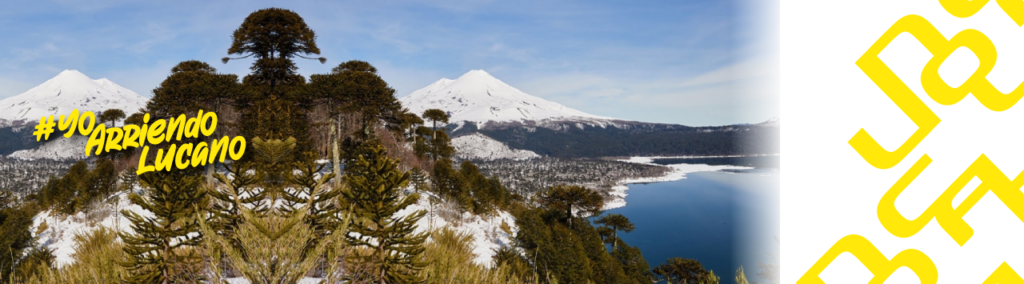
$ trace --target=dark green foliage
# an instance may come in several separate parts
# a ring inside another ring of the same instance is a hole
[[[517,251],[510,247],[504,246],[494,252],[492,259],[494,263],[492,267],[506,267],[510,270],[510,274],[523,281],[533,281],[533,270],[529,261]]]
[[[200,186],[201,180],[199,176],[189,174],[184,171],[162,171],[143,174],[139,177],[144,189],[144,195],[132,193],[129,197],[132,203],[151,213],[153,217],[144,217],[132,211],[124,210],[121,212],[131,223],[134,234],[118,233],[125,244],[124,250],[130,257],[122,265],[130,270],[132,275],[127,281],[131,283],[164,283],[177,282],[178,269],[199,261],[203,258],[190,248],[195,248],[201,240],[199,225],[195,217],[196,210],[207,204],[206,191]]]
[[[305,209],[305,216],[303,220],[313,232],[316,240],[330,235],[339,224],[337,218],[342,210],[336,200],[342,193],[341,188],[329,188],[324,185],[335,177],[335,173],[318,174],[324,169],[325,165],[316,163],[311,159],[307,159],[307,161],[295,164],[294,168],[299,170],[299,174],[291,173],[286,178],[291,185],[284,193],[286,212],[294,212]]]
[[[52,177],[38,193],[37,198],[43,208],[51,208],[63,214],[71,214],[83,210],[94,201],[104,199],[117,190],[116,185],[118,178],[113,162],[108,159],[98,159],[92,172],[88,169],[88,165],[83,161],[76,162],[63,177]]]
[[[635,229],[635,225],[630,222],[628,218],[620,214],[608,214],[601,217],[594,222],[597,224],[605,225],[611,229],[611,236],[605,237],[606,243],[611,243],[613,247],[614,251],[621,240],[617,237],[617,232],[621,230],[627,233]]]
[[[448,159],[438,160],[434,167],[431,178],[433,186],[433,191],[442,197],[448,200],[454,201],[459,204],[459,210],[466,210],[471,204],[470,188],[466,181],[458,171],[453,166],[451,160]]]
[[[374,129],[378,122],[383,121],[385,128],[397,134],[403,134],[410,124],[406,122],[407,117],[406,113],[394,95],[395,90],[389,86],[376,72],[376,68],[364,61],[352,60],[343,63],[332,69],[332,73],[323,75],[311,75],[307,90],[318,104],[327,106],[329,114],[335,124],[339,113],[357,113],[362,127],[356,135],[357,140],[364,140],[370,136],[370,132]],[[353,133],[340,133],[346,136]]]
[[[384,148],[374,144],[366,154],[357,158],[347,170],[346,179],[348,187],[344,192],[344,197],[351,205],[356,219],[349,229],[359,235],[349,235],[348,239],[351,245],[366,248],[362,254],[357,248],[354,260],[372,267],[366,275],[354,275],[353,278],[382,283],[415,283],[419,281],[417,273],[425,265],[417,261],[418,255],[424,251],[423,243],[428,235],[414,233],[415,224],[427,212],[420,210],[404,217],[395,217],[395,213],[413,204],[419,197],[418,193],[404,196],[399,192],[408,183],[409,173],[399,171],[397,167],[398,161],[387,157]]]
[[[40,141],[36,141],[36,137],[31,133],[33,132],[31,127],[23,127],[19,128],[9,127],[0,128],[0,156],[8,155],[19,150],[30,149],[39,147],[44,142],[41,138]],[[55,135],[51,134],[50,140],[54,140]],[[57,136],[61,139],[64,138]]]
[[[436,161],[444,159],[450,159],[455,152],[454,148],[450,145],[450,140],[444,128],[439,129],[437,126],[438,122],[442,122],[442,126],[448,123],[449,117],[447,113],[438,109],[429,109],[424,111],[423,118],[432,121],[432,128],[419,127],[414,131],[419,137],[415,138],[414,152],[421,157],[428,154],[432,160]]]
[[[33,247],[29,249],[27,256],[17,264],[16,278],[21,279],[28,279],[38,277],[41,272],[52,267],[53,267],[55,258],[51,249],[43,247]],[[0,280],[0,284],[4,281]]]
[[[573,210],[583,215],[596,215],[603,206],[604,202],[600,194],[595,191],[581,186],[573,185],[557,185],[538,193],[537,197],[542,207],[554,210],[560,213],[563,219],[567,220],[568,224],[571,228],[573,224],[572,220],[576,218]]]
[[[654,268],[653,273],[665,280],[672,283],[705,283],[708,279],[708,271],[704,268],[700,262],[694,259],[687,259],[676,257],[665,260],[666,262]]]
[[[184,114],[188,117],[194,117],[199,110],[210,111],[217,111],[219,107],[226,104],[228,100],[239,95],[242,91],[236,75],[224,74],[217,74],[216,69],[201,61],[190,60],[182,62],[172,68],[172,72],[153,92],[153,97],[147,104],[146,108],[152,116],[151,120],[156,119],[164,119],[178,116]],[[139,120],[130,122],[126,120],[126,124],[139,124]]]
[[[429,190],[429,186],[427,182],[427,173],[418,167],[413,167],[410,171],[410,182],[413,186],[414,190],[418,193]]]
[[[422,117],[432,122],[432,129],[437,129],[437,122],[441,122],[443,126],[449,122],[449,115],[442,110],[438,109],[429,109],[425,110]]]
[[[432,191],[446,199],[456,201],[461,211],[469,211],[477,215],[485,215],[492,214],[499,209],[506,209],[512,201],[512,195],[501,183],[496,177],[486,177],[481,173],[476,165],[469,161],[463,161],[458,170],[454,169],[451,159],[437,160],[432,173]]]
[[[612,251],[611,256],[618,260],[620,265],[623,269],[626,276],[638,283],[651,283],[654,277],[649,266],[649,265],[642,255],[641,251],[636,247],[630,246],[625,243],[620,243],[620,245]]]
[[[592,127],[584,125],[582,129],[573,124],[562,124],[560,130],[554,130],[542,127],[521,127],[515,126],[477,130],[476,125],[468,124],[452,135],[457,136],[475,131],[505,143],[512,148],[529,150],[545,156],[571,158],[584,157],[634,156],[727,155],[764,154],[779,154],[779,128],[753,125],[741,126],[695,127],[677,125],[646,123],[636,123],[622,128],[614,127]]]
[[[125,119],[124,123],[127,125],[127,124],[142,125],[145,123],[144,118],[144,114],[140,112],[137,112],[130,115]]]
[[[313,54],[321,54],[315,42],[316,37],[314,32],[308,27],[299,15],[289,10],[277,8],[268,8],[256,11],[250,14],[239,28],[235,30],[232,36],[233,42],[227,53],[234,55],[254,56],[258,59],[267,58],[290,58],[294,56],[299,56]]]
[[[538,208],[527,210],[516,215],[516,223],[519,229],[514,241],[516,246],[523,249],[526,258],[530,259],[538,275],[552,275],[562,283],[585,283],[593,278],[594,273],[591,269],[590,260],[587,256],[580,238],[573,238],[573,233],[563,224],[554,220],[546,210]]]
[[[291,58],[320,53],[315,42],[315,34],[298,14],[286,9],[270,8],[256,11],[249,15],[234,33],[232,46],[228,50],[228,54],[239,55],[243,58],[252,56],[256,59],[251,68],[252,72],[243,79],[243,90],[239,96],[234,97],[235,108],[241,116],[238,127],[244,137],[259,137],[270,140],[292,138],[296,139],[297,149],[287,162],[298,161],[300,155],[312,149],[307,115],[315,102],[306,89],[305,78],[297,73],[297,68]],[[231,58],[223,58],[225,63]],[[327,59],[319,58],[322,63]]]
[[[505,209],[511,201],[511,195],[496,177],[485,177],[471,161],[463,161],[460,166],[459,175],[469,189],[470,193],[470,207],[472,212],[477,215],[485,215],[494,213],[497,209]]]
[[[32,242],[32,238],[29,229],[32,223],[32,218],[35,214],[34,210],[26,208],[0,208],[0,241],[0,272],[0,283],[6,283],[14,269],[19,263],[23,262],[22,256],[24,251],[31,248]]]
[[[117,109],[108,109],[99,114],[98,119],[100,123],[111,122],[122,119],[126,117],[124,111]],[[107,127],[114,127],[114,124],[112,124]]]
[[[563,283],[646,283],[650,281],[637,281],[626,273],[620,262],[609,254],[594,227],[583,221],[571,228],[561,221],[561,211],[544,208],[524,209],[516,213],[516,223],[520,228],[512,243],[524,251],[525,257],[531,260],[538,275],[549,275]]]
[[[252,163],[236,161],[229,164],[223,164],[229,176],[218,173],[214,176],[224,185],[208,192],[212,202],[208,212],[211,216],[209,223],[213,230],[232,241],[234,232],[242,220],[239,204],[246,206],[257,212],[264,212],[266,192],[255,185],[262,179],[261,173],[253,171],[254,167]]]

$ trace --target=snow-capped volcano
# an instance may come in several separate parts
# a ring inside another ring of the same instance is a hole
[[[0,101],[0,127],[15,124],[37,122],[41,117],[54,115],[55,122],[62,115],[69,115],[75,108],[82,112],[91,111],[97,114],[105,110],[116,108],[130,114],[145,106],[148,100],[134,92],[118,85],[105,78],[94,80],[76,70],[66,70],[46,82],[23,93]]]
[[[419,115],[425,110],[434,108],[444,110],[450,114],[450,122],[454,123],[462,121],[473,122],[481,125],[489,121],[499,122],[530,121],[539,121],[552,119],[579,120],[614,120],[613,118],[603,117],[589,114],[540,98],[525,93],[495,78],[483,70],[471,70],[455,80],[444,78],[428,86],[399,99],[410,111]]]

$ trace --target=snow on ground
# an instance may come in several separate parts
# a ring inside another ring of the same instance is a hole
[[[529,150],[512,149],[504,143],[493,139],[480,133],[473,133],[473,134],[457,137],[451,140],[451,144],[456,150],[457,157],[461,159],[474,160],[483,160],[487,161],[499,159],[526,160],[539,157],[541,156]]]
[[[628,159],[622,159],[618,161],[633,163],[668,167],[671,170],[664,175],[659,177],[635,178],[621,180],[613,187],[610,193],[615,199],[605,204],[603,210],[607,210],[626,206],[625,198],[630,184],[647,183],[673,181],[685,179],[687,174],[697,172],[719,171],[729,169],[753,169],[753,167],[726,165],[688,164],[681,164],[661,165],[653,163],[653,159],[664,158],[668,157],[631,157]],[[674,157],[678,159],[684,157]]]
[[[78,160],[86,158],[84,150],[89,137],[80,135],[75,135],[69,138],[62,137],[63,132],[53,132],[50,137],[50,141],[34,149],[28,149],[16,151],[7,156],[11,158],[17,158],[25,160],[32,160],[46,158],[46,159],[65,160],[73,159]]]
[[[150,218],[152,214],[133,204],[127,198],[128,192],[121,192],[109,197],[117,201],[97,209],[95,208],[88,214],[80,212],[69,216],[59,216],[49,210],[41,212],[33,218],[33,224],[30,229],[34,237],[37,237],[37,245],[52,249],[57,267],[73,263],[72,255],[75,251],[74,235],[88,233],[101,227],[105,227],[125,232],[132,232],[129,220],[121,215],[119,210],[128,210]],[[433,222],[431,222],[429,213],[417,223],[417,232],[426,232],[433,228],[448,227],[457,231],[464,231],[474,235],[473,252],[476,256],[475,262],[490,267],[494,250],[511,245],[511,239],[518,230],[513,216],[507,212],[501,211],[495,216],[484,218],[466,212],[462,217],[462,222],[455,224],[440,217],[438,213],[441,204],[435,204]],[[418,202],[397,213],[398,216],[405,216],[419,210],[430,210],[428,193],[423,193]],[[509,235],[500,229],[502,222],[507,223],[514,235]],[[47,227],[41,232],[37,229],[45,222]]]
[[[30,229],[34,237],[37,237],[37,245],[44,246],[52,250],[55,258],[55,263],[58,267],[74,263],[72,255],[75,251],[74,235],[79,234],[85,234],[102,227],[128,232],[132,231],[130,221],[121,214],[119,210],[129,210],[144,216],[153,216],[137,205],[133,205],[128,199],[128,192],[121,192],[109,197],[117,201],[100,208],[95,208],[88,214],[80,212],[69,216],[59,216],[50,210],[43,211],[33,218],[33,224]],[[45,221],[46,229],[41,232],[37,230]]]
[[[457,224],[446,221],[437,214],[441,205],[436,203],[433,208],[434,212],[433,224],[431,224],[429,199],[430,193],[425,191],[418,202],[395,214],[405,216],[419,210],[427,210],[428,214],[417,223],[417,232],[426,232],[433,228],[447,227],[454,230],[468,232],[473,235],[474,240],[472,245],[476,263],[490,267],[494,253],[498,248],[511,246],[511,238],[519,231],[515,223],[515,219],[510,213],[500,210],[496,216],[488,217],[480,217],[467,212],[463,214],[462,221]],[[510,235],[499,228],[503,222],[509,226],[513,234]]]

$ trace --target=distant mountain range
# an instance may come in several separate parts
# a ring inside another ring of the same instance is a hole
[[[652,156],[775,154],[779,152],[779,119],[775,118],[761,123],[705,127],[631,121],[590,114],[522,92],[481,70],[472,70],[454,80],[442,79],[399,99],[411,112],[420,114],[427,109],[438,108],[451,115],[449,130],[462,157],[469,159],[527,159],[540,156],[563,157]],[[106,79],[94,80],[76,70],[65,70],[55,77],[24,93],[0,101],[0,155],[10,155],[18,150],[26,150],[12,156],[22,158],[76,158],[63,145],[78,148],[79,141],[68,141],[42,148],[26,126],[34,125],[41,116],[68,114],[73,110],[100,112],[114,107],[130,114],[145,106],[147,99]]]
[[[19,95],[0,100],[0,127],[19,125],[38,122],[40,117],[54,115],[56,120],[61,114],[66,115],[77,109],[82,112],[91,111],[97,114],[108,109],[120,109],[127,114],[133,113],[147,104],[148,98],[143,97],[132,91],[118,85],[105,78],[94,80],[76,70],[65,70],[53,78]]]
[[[399,100],[413,113],[421,114],[424,110],[434,108],[446,111],[451,115],[449,128],[453,137],[473,135],[472,141],[483,141],[481,137],[493,139],[513,149],[527,150],[543,156],[566,157],[714,155],[778,154],[779,122],[778,117],[761,123],[705,127],[694,127],[682,125],[631,121],[590,114],[527,94],[501,81],[482,70],[472,70],[454,80],[444,78]],[[470,147],[460,140],[461,150],[482,152],[465,156],[495,158],[495,153],[512,153],[500,148]],[[518,154],[506,158],[520,158]]]
[[[108,109],[120,109],[127,114],[131,114],[146,106],[148,99],[105,78],[94,80],[76,70],[65,70],[47,81],[19,95],[0,100],[0,155],[8,155],[18,150],[38,148],[42,143],[36,142],[31,130],[24,127],[37,124],[41,117],[53,115],[55,123],[61,115],[69,115],[75,108],[82,112],[91,111],[97,114]],[[58,152],[70,152],[57,149],[53,149],[32,154],[24,153],[18,157],[29,158],[74,158],[65,154],[49,155]],[[65,139],[59,135],[50,135],[50,140]],[[67,140],[59,145],[68,144]],[[76,139],[76,144],[83,139]]]

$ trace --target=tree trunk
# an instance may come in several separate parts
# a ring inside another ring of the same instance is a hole
[[[617,235],[617,228],[613,227],[612,227],[614,231],[613,232],[613,237],[612,241],[613,247],[613,251],[616,249],[618,240]]]
[[[337,124],[332,117],[331,128],[332,154],[332,161],[333,171],[336,175],[333,180],[334,188],[340,188],[341,184],[341,178],[340,161],[339,148],[337,140],[337,134],[336,132]]]

